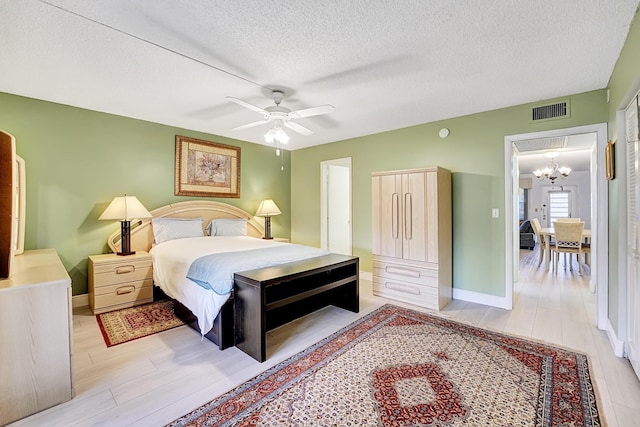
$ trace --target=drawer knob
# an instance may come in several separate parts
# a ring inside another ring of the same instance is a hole
[[[131,265],[129,265],[125,266],[117,267],[115,271],[117,275],[118,274],[124,274],[131,273],[135,271],[135,266]]]
[[[127,287],[123,287],[116,289],[116,295],[123,295],[133,293],[135,290],[135,286],[125,286]]]

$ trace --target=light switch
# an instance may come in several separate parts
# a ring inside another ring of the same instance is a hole
[[[492,218],[499,218],[499,209],[497,208],[493,208],[492,211]]]

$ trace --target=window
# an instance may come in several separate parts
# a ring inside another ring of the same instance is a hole
[[[549,220],[551,224],[558,218],[566,218],[571,217],[571,191],[549,191]]]

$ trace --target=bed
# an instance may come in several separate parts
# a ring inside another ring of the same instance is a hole
[[[153,218],[132,221],[131,250],[149,251],[153,260],[154,298],[165,295],[174,300],[175,314],[222,350],[235,345],[261,362],[266,360],[264,332],[328,304],[358,312],[358,258],[326,253],[320,249],[263,239],[263,224],[244,211],[228,204],[211,201],[187,201],[164,206],[151,211]],[[203,228],[215,220],[212,232],[216,237],[195,236],[172,239],[159,234],[163,223],[188,224],[192,229],[197,218],[203,218],[198,227]],[[108,244],[115,253],[119,250],[120,232],[115,232],[109,237]],[[218,262],[218,268],[210,269],[209,254],[219,254],[211,262]],[[239,235],[235,233],[236,223],[245,227]],[[206,273],[197,268],[209,267]]]

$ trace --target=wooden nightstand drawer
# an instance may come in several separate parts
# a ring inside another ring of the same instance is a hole
[[[95,314],[154,301],[153,300],[153,282],[152,261],[150,255],[145,252],[139,252],[134,255],[124,256],[119,256],[115,254],[108,254],[89,256],[89,304]]]
[[[131,282],[119,283],[111,285],[99,287],[94,289],[96,297],[98,296],[111,294],[124,296],[134,294],[133,290],[138,290],[143,287],[151,287],[153,283],[152,279],[148,279],[143,281],[135,281]]]
[[[122,308],[152,302],[153,298],[152,280],[142,282],[145,286],[138,286],[129,283],[111,286],[107,287],[113,291],[103,294],[96,294],[94,297],[94,304],[93,309],[95,314]]]
[[[93,271],[94,283],[94,287],[99,287],[126,282],[141,281],[152,279],[152,269],[150,264],[146,265],[139,262],[132,262],[116,265],[94,265]]]

